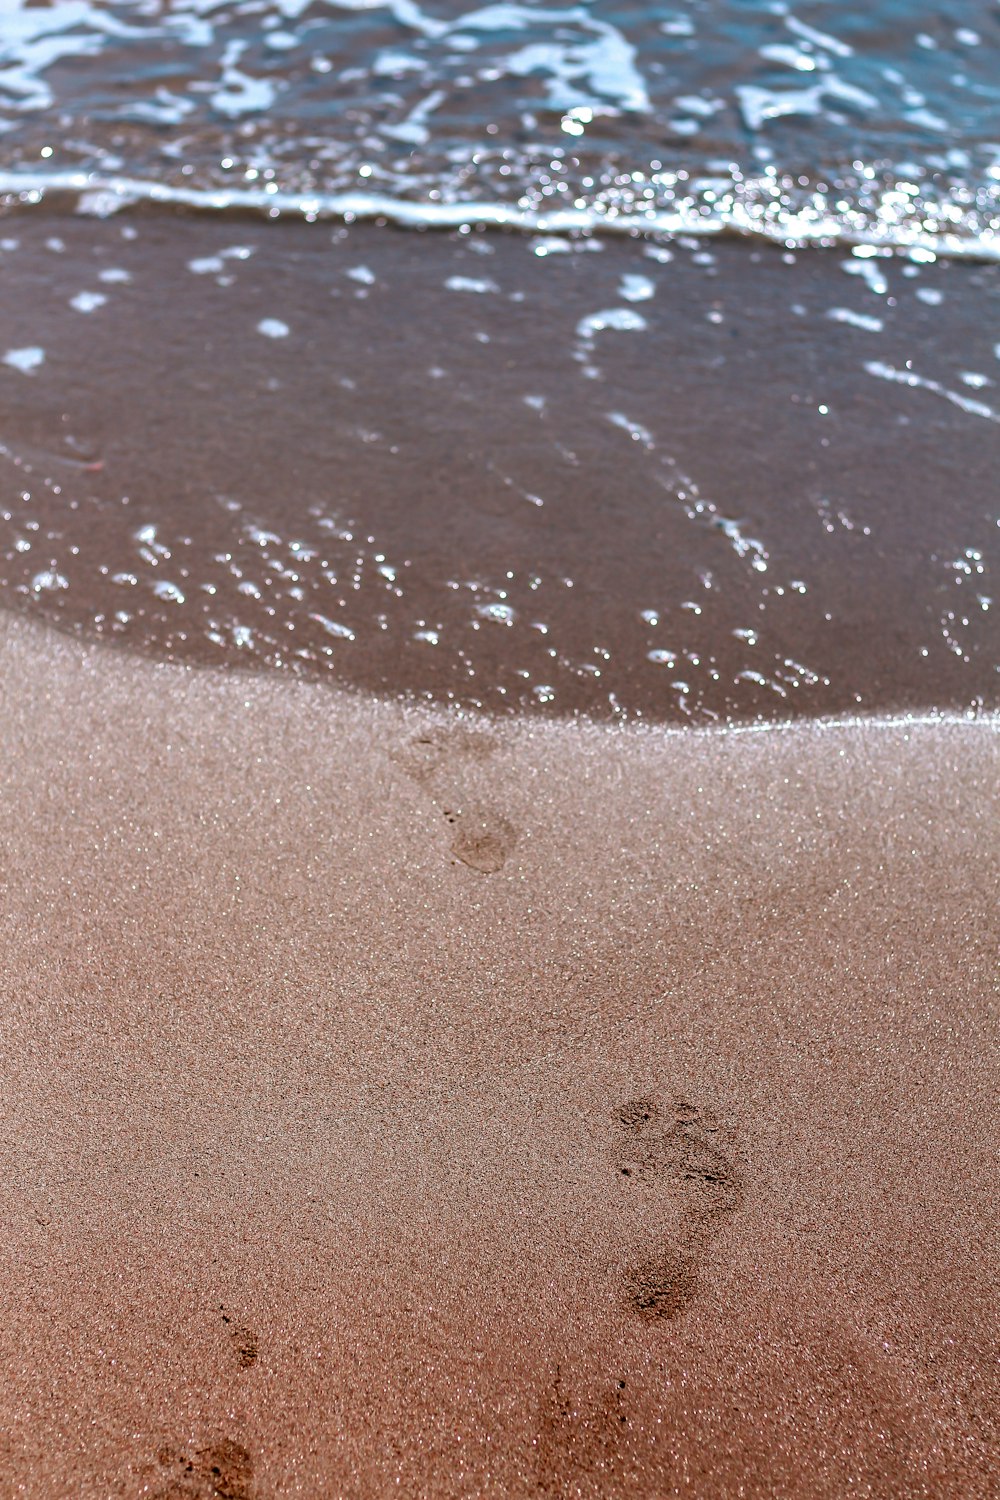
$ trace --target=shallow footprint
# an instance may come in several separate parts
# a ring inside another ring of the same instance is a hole
[[[577,1493],[581,1481],[587,1481],[603,1495],[622,1494],[630,1422],[626,1402],[626,1381],[616,1379],[605,1392],[592,1393],[575,1388],[566,1378],[561,1366],[557,1364],[550,1387],[542,1401],[538,1416],[538,1427],[533,1446],[535,1469],[535,1493],[562,1496]]]
[[[712,1119],[681,1098],[663,1110],[653,1100],[641,1098],[627,1102],[617,1111],[617,1137],[616,1170],[647,1198],[661,1192],[680,1210],[680,1225],[673,1237],[673,1244],[640,1259],[625,1272],[627,1299],[634,1311],[646,1319],[672,1319],[682,1312],[698,1293],[700,1267],[710,1241],[726,1219],[740,1207],[744,1194],[738,1174],[726,1154],[709,1138],[718,1130]]]
[[[457,727],[433,729],[413,737],[396,756],[409,776],[421,786],[454,830],[450,850],[455,859],[480,873],[491,874],[502,869],[516,842],[516,830],[508,820],[490,807],[475,794],[483,779],[483,766],[494,754],[497,747],[493,737],[484,731],[475,731]]]
[[[236,1320],[222,1308],[222,1320],[231,1341],[239,1368],[244,1369],[252,1368],[257,1360],[259,1351],[257,1338],[252,1329]]]
[[[413,780],[424,783],[441,782],[451,779],[464,763],[481,764],[493,755],[497,747],[494,738],[484,730],[471,730],[456,726],[432,728],[412,737],[395,756]]]
[[[477,808],[470,808],[464,811],[444,810],[444,817],[455,829],[450,848],[455,858],[466,865],[483,873],[495,873],[502,868],[514,846],[516,834],[511,824],[503,817]]]
[[[216,1443],[190,1453],[170,1447],[163,1448],[158,1456],[161,1465],[174,1471],[167,1483],[154,1491],[152,1500],[253,1500],[253,1461],[247,1449],[230,1439],[223,1438]]]
[[[695,1257],[667,1253],[628,1270],[626,1277],[629,1305],[643,1318],[651,1321],[672,1319],[681,1313],[698,1292],[698,1265]]]

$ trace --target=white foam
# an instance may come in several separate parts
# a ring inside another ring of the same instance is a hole
[[[788,29],[817,46],[822,50],[843,58],[852,56],[854,49],[843,41],[808,25],[792,15],[785,15],[785,23]]]
[[[108,300],[106,296],[100,293],[88,291],[82,291],[70,298],[70,306],[81,313],[88,314],[105,305]]]
[[[772,89],[757,85],[742,85],[735,87],[741,112],[748,129],[757,131],[770,120],[789,115],[819,115],[828,95],[862,110],[876,110],[880,102],[869,93],[853,85],[848,84],[831,74],[824,77],[811,86],[800,89]]]
[[[216,274],[224,272],[226,260],[247,260],[255,253],[251,247],[236,245],[225,248],[213,255],[193,259],[187,263],[189,269],[192,273],[200,275]]]
[[[382,127],[383,133],[391,137],[416,145],[426,144],[430,136],[430,130],[427,123],[428,117],[448,97],[443,90],[437,89],[432,91],[412,109],[409,115],[402,121]]]
[[[149,98],[131,102],[123,106],[116,113],[125,119],[160,126],[178,124],[197,109],[194,101],[182,95],[176,94],[161,86]]]
[[[275,318],[264,318],[257,324],[257,331],[267,337],[274,339],[288,337],[291,328],[283,321]]]
[[[69,588],[69,583],[65,576],[53,570],[47,570],[38,573],[31,579],[31,590],[36,593],[65,590]]]
[[[224,262],[220,256],[207,256],[193,259],[187,263],[188,270],[197,275],[217,274],[224,270]]]
[[[880,361],[869,361],[863,366],[868,373],[880,378],[914,388],[920,388],[940,396],[966,412],[994,422],[1000,422],[1000,414],[985,404],[953,391],[934,380],[923,377],[908,369],[900,369]]]
[[[85,0],[51,0],[41,11],[30,7],[21,0],[3,6],[2,30],[0,34],[0,67],[2,71],[4,92],[13,99],[18,110],[42,110],[50,108],[55,100],[44,74],[65,57],[72,61],[102,52],[108,36],[127,38],[148,34],[143,30],[128,26],[120,18]]]
[[[909,122],[937,136],[948,131],[949,127],[948,121],[939,115],[926,108],[915,108],[904,111],[904,118]]]
[[[884,325],[881,319],[873,316],[856,312],[851,309],[840,307],[835,307],[828,310],[826,316],[831,320],[850,325],[867,331],[878,332],[883,330]]]
[[[885,295],[888,290],[888,284],[885,276],[880,267],[870,258],[854,259],[842,262],[842,268],[847,274],[857,276],[864,280],[871,291],[877,295]]]
[[[624,300],[634,303],[651,299],[655,293],[655,283],[647,277],[637,274],[624,274],[619,289],[619,294]]]
[[[760,55],[771,61],[775,61],[799,71],[812,72],[816,70],[817,64],[815,59],[795,46],[783,42],[763,46],[758,50]]]
[[[238,118],[251,113],[259,113],[271,108],[277,96],[276,86],[268,79],[252,77],[241,71],[237,66],[248,45],[245,41],[233,40],[227,46],[221,60],[221,85],[209,95],[213,110],[231,119]]]
[[[283,51],[292,50],[300,44],[300,38],[294,33],[282,30],[271,30],[264,36],[264,44],[272,50]]]
[[[459,275],[455,275],[448,278],[445,283],[446,288],[453,291],[457,291],[483,294],[499,292],[499,288],[496,283],[489,279],[480,279]]]
[[[185,602],[185,596],[182,590],[175,584],[166,580],[158,580],[152,584],[154,595],[163,601],[181,604]]]
[[[37,345],[8,350],[3,357],[3,364],[27,374],[32,374],[45,362],[45,351]]]
[[[455,27],[463,33],[473,29],[490,31],[550,25],[553,37],[566,34],[566,40],[535,41],[506,57],[503,72],[517,76],[543,75],[549,107],[564,111],[609,99],[622,110],[649,112],[651,105],[644,79],[638,68],[636,49],[617,28],[580,6],[560,11],[499,2],[462,17]],[[581,97],[581,85],[588,85],[592,95]],[[590,32],[590,41],[580,34]]]
[[[674,100],[674,104],[688,113],[704,118],[712,117],[724,104],[724,100],[717,98],[707,99],[700,95],[687,94],[678,97]]]
[[[980,222],[974,233],[947,225],[962,216],[942,213],[939,228],[925,228],[923,221],[855,215],[847,218],[832,205],[810,203],[772,219],[760,212],[757,193],[770,197],[773,191],[773,178],[745,179],[740,192],[712,210],[703,202],[609,212],[599,204],[558,208],[525,206],[524,202],[465,199],[425,201],[358,191],[319,193],[270,192],[250,184],[234,188],[193,188],[121,175],[77,171],[37,173],[0,170],[0,194],[12,194],[27,204],[40,202],[48,191],[77,194],[77,211],[104,216],[137,203],[170,204],[220,212],[264,209],[272,214],[289,213],[313,219],[322,216],[349,220],[383,219],[401,226],[447,228],[475,225],[516,228],[549,236],[606,233],[621,235],[712,236],[729,231],[783,243],[860,246],[887,253],[897,251],[928,262],[942,255],[990,261],[1000,261],[1000,230]]]
[[[633,441],[639,442],[649,449],[654,447],[654,441],[651,434],[647,428],[641,424],[633,421],[621,412],[606,413],[607,420],[617,427],[626,432]]]
[[[509,605],[498,602],[491,602],[476,605],[476,612],[481,618],[510,626],[516,618],[514,609]]]
[[[594,335],[605,330],[628,331],[644,331],[648,326],[646,320],[631,308],[612,308],[593,313],[581,319],[577,325],[576,332],[578,338],[591,341]]]
[[[329,634],[343,640],[352,641],[356,639],[355,632],[340,622],[334,621],[319,613],[313,613],[308,617],[318,624]]]

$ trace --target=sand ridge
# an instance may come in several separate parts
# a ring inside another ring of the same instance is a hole
[[[523,721],[488,723],[274,678],[224,676],[129,658],[5,618],[0,646],[2,1077],[0,1488],[23,1496],[226,1497],[434,1495],[987,1496],[996,1491],[996,1036],[997,734],[987,721],[801,726],[764,734],[690,734]]]

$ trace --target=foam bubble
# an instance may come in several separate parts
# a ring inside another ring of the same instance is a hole
[[[106,296],[100,293],[88,291],[82,291],[70,298],[70,306],[81,313],[88,314],[105,305],[108,300]]]
[[[3,363],[25,374],[32,374],[45,362],[45,350],[35,345],[7,350],[3,357]]]

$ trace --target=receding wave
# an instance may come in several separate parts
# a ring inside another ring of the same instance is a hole
[[[122,175],[81,172],[38,174],[0,171],[0,194],[7,207],[36,205],[54,197],[71,195],[78,211],[103,217],[136,204],[164,205],[204,211],[298,216],[307,219],[379,220],[417,228],[496,226],[550,234],[604,233],[666,235],[737,235],[758,237],[796,247],[854,245],[985,260],[1000,260],[1000,203],[966,187],[939,199],[891,181],[875,189],[859,187],[849,201],[843,187],[834,192],[803,188],[771,173],[752,179],[716,178],[668,182],[640,172],[632,175],[627,186],[616,181],[613,190],[566,207],[537,202],[529,191],[516,201],[439,195],[426,199],[360,190],[304,194],[247,185],[235,188],[188,187]],[[648,182],[655,191],[651,199],[643,191]]]
[[[552,232],[741,233],[796,243],[868,244],[995,259],[1000,245],[1000,12],[969,0],[943,8],[924,0],[880,0],[870,7],[835,10],[821,0],[749,7],[737,0],[681,0],[651,8],[607,0],[586,4],[489,3],[464,7],[435,0],[173,0],[169,7],[142,0],[68,0],[44,7],[12,0],[0,25],[0,191],[9,209],[70,191],[84,211],[106,213],[136,202],[303,216],[379,217],[415,225],[499,224]]]

